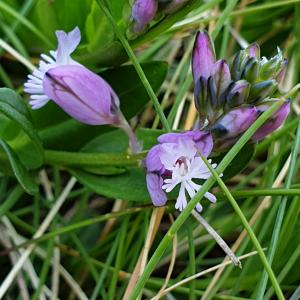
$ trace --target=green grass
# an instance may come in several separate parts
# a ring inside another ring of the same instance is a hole
[[[185,279],[222,263],[226,255],[213,239],[191,215],[194,205],[200,200],[204,207],[202,215],[233,250],[237,257],[254,251],[258,253],[242,260],[242,269],[228,265],[177,287],[161,299],[241,299],[296,299],[299,293],[300,227],[299,143],[300,139],[298,82],[300,57],[299,22],[300,0],[278,1],[259,0],[244,7],[240,6],[243,1],[216,0],[207,2],[192,0],[184,7],[167,18],[159,17],[146,32],[133,40],[127,40],[126,23],[122,18],[124,1],[85,0],[69,8],[68,1],[19,1],[1,0],[0,5],[0,38],[18,52],[28,63],[37,65],[40,53],[45,53],[54,48],[54,29],[70,30],[79,24],[82,34],[82,43],[73,56],[82,58],[81,63],[95,71],[115,68],[130,62],[140,81],[131,83],[125,76],[111,81],[126,91],[122,97],[147,97],[149,104],[134,109],[138,112],[130,122],[134,128],[154,128],[142,134],[143,146],[150,147],[161,132],[185,129],[193,94],[193,78],[189,68],[193,39],[198,28],[207,28],[214,39],[217,56],[229,58],[240,48],[240,43],[260,41],[262,54],[269,57],[276,53],[276,45],[280,46],[290,63],[283,89],[291,90],[287,95],[293,104],[290,115],[282,127],[255,146],[256,150],[249,164],[234,177],[224,181],[218,174],[225,172],[256,130],[280,107],[283,99],[260,116],[226,153],[211,177],[203,183],[202,187],[182,213],[174,210],[174,199],[168,201],[164,211],[154,209],[147,197],[133,201],[103,196],[97,187],[116,183],[113,187],[116,191],[129,187],[130,198],[141,193],[145,187],[138,184],[145,179],[134,177],[123,182],[113,172],[122,172],[127,168],[141,168],[140,160],[146,156],[146,151],[132,155],[120,149],[124,140],[119,134],[115,139],[111,126],[93,127],[75,123],[53,105],[34,111],[28,109],[35,133],[52,132],[50,144],[42,134],[44,152],[43,163],[39,168],[24,167],[24,176],[28,176],[39,192],[33,196],[26,193],[16,179],[4,152],[0,152],[0,248],[1,272],[0,293],[6,299],[122,299],[145,245],[147,235],[151,234],[150,219],[159,211],[164,213],[146,259],[145,265],[128,294],[130,299],[153,299],[165,282],[173,251],[174,235],[177,239],[175,264],[167,288]],[[27,101],[23,88],[28,71],[17,58],[0,48],[0,85],[13,89]],[[18,126],[0,113],[0,138],[9,143],[22,164],[31,150],[31,143]],[[152,80],[143,69],[143,62],[168,61],[168,74],[158,92],[151,85]],[[96,181],[89,185],[69,178],[78,171],[92,172]],[[26,260],[26,267],[9,278],[8,274],[17,267],[21,254],[29,249],[31,253]],[[92,29],[98,34],[92,45],[99,50],[90,53],[87,35]],[[219,201],[213,205],[202,199],[206,191],[212,191]],[[46,219],[46,224],[41,235],[36,234]],[[53,216],[57,202],[62,206]],[[170,221],[168,214],[172,214],[174,222]],[[71,146],[73,140],[78,147]],[[292,159],[286,164],[289,155]]]

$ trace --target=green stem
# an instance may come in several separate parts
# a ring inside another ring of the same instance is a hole
[[[135,68],[137,73],[141,80],[151,100],[160,119],[166,131],[171,131],[171,129],[167,120],[160,106],[160,104],[150,84],[133,51],[127,40],[119,28],[111,14],[107,8],[103,3],[101,0],[97,0],[97,2],[100,7],[110,22],[117,36],[121,42],[123,46]]]
[[[280,204],[275,222],[275,224],[268,253],[267,255],[269,264],[272,264],[274,257],[278,244],[279,236],[281,228],[283,221],[285,210],[287,203],[287,197],[285,196],[280,203]],[[292,151],[290,164],[286,182],[285,185],[286,188],[290,188],[295,172],[297,164],[297,160],[298,152],[300,144],[300,123],[299,121],[294,147]],[[263,299],[266,288],[268,278],[266,273],[264,272],[261,277],[259,284],[258,291],[256,299],[261,300]]]
[[[289,196],[293,196],[300,195],[300,189],[296,189],[280,188],[275,189],[271,188],[273,189],[263,189],[249,190],[233,191],[232,194],[235,198],[242,198],[266,196],[283,196],[281,195]],[[224,193],[220,193],[216,194],[218,199],[221,199],[225,197]]]
[[[142,290],[146,282],[165,251],[171,242],[174,236],[179,229],[188,218],[196,205],[203,197],[206,192],[212,187],[216,180],[215,178],[211,177],[207,180],[206,180],[201,189],[197,193],[190,201],[187,206],[172,225],[169,230],[161,241],[148,263],[143,273],[137,282],[131,294],[130,299],[135,300],[138,296]],[[216,170],[219,174],[222,173],[246,143],[252,136],[272,114],[274,114],[285,101],[285,99],[281,99],[281,100],[275,103],[256,120],[248,129],[226,155],[221,162]]]
[[[283,300],[285,299],[283,294],[271,267],[258,240],[251,227],[239,206],[227,187],[216,171],[213,169],[205,157],[201,156],[203,160],[218,183],[219,185],[226,195],[229,201],[236,213],[239,217],[251,240],[253,244],[257,251],[263,265],[270,279],[278,297],[278,299]]]
[[[195,250],[192,224],[191,219],[187,227],[188,244],[189,246],[189,272],[190,276],[194,275],[196,273],[196,269]],[[195,294],[195,281],[191,281],[190,285],[190,289],[189,300],[194,300],[196,299]]]
[[[133,154],[135,155],[123,153],[118,154],[100,153],[89,153],[67,152],[63,151],[45,150],[45,160],[46,164],[60,165],[67,166],[86,166],[84,167],[91,166],[95,167],[98,166],[121,166],[138,165],[139,161],[145,157],[145,153]]]

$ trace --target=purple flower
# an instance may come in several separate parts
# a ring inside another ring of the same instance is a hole
[[[257,141],[262,139],[266,136],[274,131],[279,127],[280,127],[287,117],[290,111],[290,102],[288,99],[275,113],[271,118],[266,121],[256,132],[252,137],[252,140]],[[257,108],[261,113],[267,110],[274,102],[275,101],[269,101],[265,103],[258,106],[257,107]]]
[[[50,51],[50,56],[43,54],[41,55],[42,59],[37,70],[34,71],[25,85],[25,92],[31,94],[29,102],[33,109],[37,109],[45,105],[51,99],[67,113],[75,119],[83,123],[92,125],[113,124],[117,125],[123,120],[119,111],[119,99],[108,83],[98,75],[90,71],[82,65],[73,60],[70,56],[72,52],[74,52],[80,41],[80,30],[76,27],[73,31],[66,33],[62,31],[57,31],[56,34],[58,41],[58,46],[56,51]]]
[[[258,112],[255,106],[248,107],[244,107],[233,109],[219,119],[212,128],[212,132],[218,137],[224,139],[230,139],[236,137],[247,130],[258,117]]]
[[[153,20],[156,14],[157,8],[157,0],[136,0],[133,5],[132,8],[131,16],[132,24],[132,29],[133,33],[138,34],[144,31],[149,23]]]
[[[175,208],[181,211],[187,206],[186,191],[191,199],[202,186],[194,182],[194,179],[207,179],[211,175],[207,167],[199,155],[198,150],[203,156],[208,157],[212,150],[213,144],[212,138],[210,134],[206,132],[196,131],[189,131],[184,133],[169,133],[161,135],[158,139],[159,144],[155,146],[149,151],[145,161],[147,172],[147,187],[153,203],[156,206],[160,206],[165,205],[167,198],[166,193],[170,192],[178,185],[180,185],[179,192],[175,206]],[[212,202],[216,201],[215,196],[208,192],[204,196]],[[202,211],[202,206],[198,203],[196,207],[198,211]],[[212,167],[216,168],[216,164],[212,164]]]
[[[83,123],[91,125],[118,124],[120,116],[119,111],[119,99],[108,83],[99,76],[80,65],[64,65],[49,69],[46,73],[43,80],[43,87],[44,93],[73,118]]]

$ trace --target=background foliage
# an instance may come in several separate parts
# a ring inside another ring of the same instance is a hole
[[[150,258],[178,214],[173,208],[173,194],[161,221],[156,219],[159,228],[152,228],[153,209],[145,186],[145,174],[139,163],[148,149],[156,143],[156,137],[164,131],[155,113],[145,86],[131,63],[111,23],[96,1],[40,0],[1,0],[0,5],[0,204],[1,279],[0,296],[5,282],[9,282],[8,299],[57,299],[122,299],[145,243],[153,237],[153,243],[149,251]],[[299,81],[300,42],[299,21],[300,2],[295,0],[275,1],[264,0],[252,1],[192,0],[175,13],[156,20],[148,31],[129,42],[173,129],[190,129],[196,117],[191,91],[190,54],[196,31],[202,27],[214,33],[217,56],[229,59],[234,52],[249,43],[256,41],[260,44],[262,54],[268,57],[274,54],[278,45],[289,60],[289,69],[283,86],[288,90]],[[266,253],[286,299],[299,299],[300,283],[299,162],[297,158],[299,137],[296,132],[299,121],[298,88],[292,96],[293,110],[284,126],[258,145],[245,145],[224,173],[224,180],[255,233]],[[46,53],[56,46],[54,31],[59,29],[69,31],[79,25],[83,41],[73,57],[107,79],[120,97],[122,111],[135,129],[145,151],[136,155],[127,155],[127,138],[122,132],[108,126],[94,127],[81,124],[71,119],[52,103],[37,111],[30,110],[22,88],[31,65],[38,62],[40,53]],[[191,215],[176,233],[172,243],[168,247],[142,291],[145,299],[155,297],[166,280],[170,264],[175,257],[175,264],[168,286],[194,274],[221,263],[226,255]],[[243,261],[243,270],[231,266],[206,274],[167,293],[166,299],[276,299],[270,281],[266,281],[260,259],[255,255]],[[241,236],[244,227],[221,189],[215,185],[214,190],[218,198],[217,204],[210,207],[205,203],[204,217],[240,256],[255,249],[247,234]],[[126,0],[104,1],[123,36],[126,32]],[[17,262],[33,244],[23,269],[17,276],[17,280],[8,281],[7,274],[15,267]],[[292,152],[295,158],[291,169],[288,158]],[[44,221],[47,225],[44,231],[39,230]],[[45,217],[54,212],[51,222]],[[220,161],[225,154],[215,159]]]

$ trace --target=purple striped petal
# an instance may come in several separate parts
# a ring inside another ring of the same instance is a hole
[[[274,131],[278,128],[280,127],[287,117],[290,111],[290,102],[291,101],[287,100],[270,119],[266,121],[266,122],[262,127],[258,129],[254,135],[253,134],[252,140],[257,141],[262,139],[266,136]],[[273,102],[269,102],[271,103],[261,105],[257,107],[260,112],[263,112],[268,109]]]
[[[217,122],[212,129],[214,133],[218,136],[222,138],[233,138],[247,130],[251,125],[257,118],[258,112],[255,106],[250,107],[246,107],[233,109],[220,119]]]
[[[216,85],[217,93],[217,94],[219,97],[223,91],[227,88],[231,81],[230,69],[225,60],[219,60],[213,65],[212,70],[212,76],[214,77]]]
[[[80,65],[66,65],[52,68],[46,74],[43,81],[43,87],[46,95],[51,99],[73,118],[83,123],[92,125],[113,124],[118,124],[119,120],[118,112],[119,106],[119,99],[110,86],[110,85],[99,76]]]

